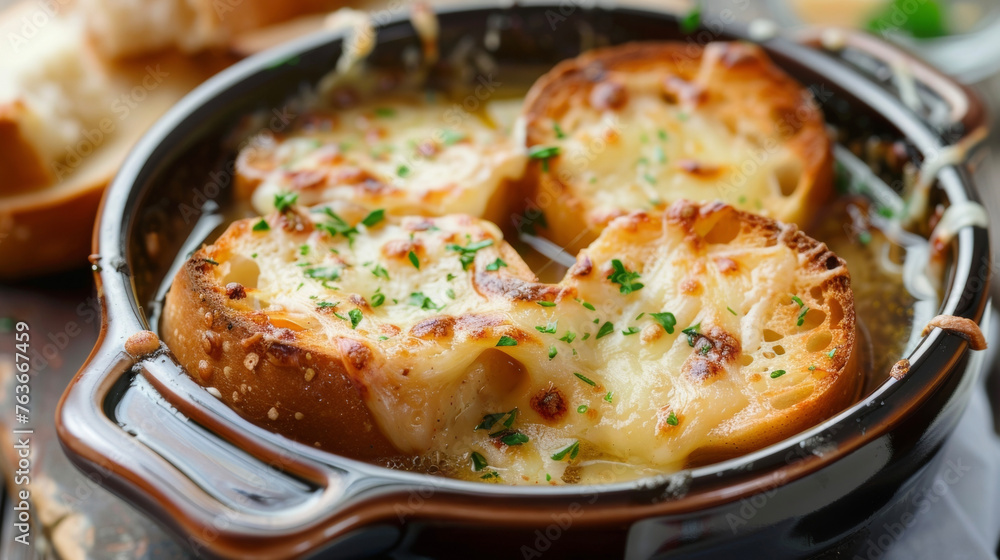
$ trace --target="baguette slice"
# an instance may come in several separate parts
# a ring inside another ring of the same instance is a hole
[[[382,209],[392,214],[437,216],[459,213],[505,219],[510,196],[500,196],[501,186],[521,177],[527,158],[508,133],[521,105],[505,101],[490,101],[481,113],[470,113],[441,95],[412,94],[389,97],[340,110],[314,111],[297,120],[290,135],[278,137],[270,134],[259,135],[240,152],[237,162],[237,194],[249,200],[262,215],[272,211],[276,193],[290,191],[298,194],[301,205],[333,205],[341,214]]]
[[[635,43],[595,50],[559,64],[536,82],[525,98],[526,143],[537,160],[528,170],[537,187],[537,200],[550,226],[545,234],[572,252],[589,244],[612,219],[635,209],[661,209],[674,200],[721,201],[745,210],[804,226],[832,191],[832,154],[822,115],[810,93],[774,65],[761,48],[743,43],[712,43],[704,48],[682,42]]]
[[[856,394],[862,377],[854,357],[854,311],[846,265],[823,245],[789,226],[714,203],[702,206],[681,200],[662,213],[635,212],[612,222],[558,284],[540,284],[492,224],[466,216],[397,219],[353,225],[328,213],[307,215],[293,209],[264,219],[237,221],[215,243],[198,250],[180,270],[167,297],[161,331],[166,342],[193,377],[252,422],[335,453],[384,463],[395,456],[420,456],[451,476],[521,484],[607,481],[669,471],[749,452],[806,428],[846,406]]]

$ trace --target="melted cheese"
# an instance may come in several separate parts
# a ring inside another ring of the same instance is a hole
[[[301,205],[331,204],[341,211],[382,208],[396,215],[443,215],[459,212],[482,217],[497,189],[506,181],[521,177],[526,159],[507,134],[513,123],[494,121],[494,116],[510,118],[505,102],[490,102],[483,113],[470,113],[438,94],[393,97],[332,113],[317,112],[307,117],[295,133],[278,141],[264,136],[240,153],[238,168],[243,192],[261,214],[273,210],[274,196],[281,191],[298,192]]]
[[[785,226],[720,206],[699,207],[682,201],[663,213],[629,215],[613,222],[558,284],[540,284],[492,224],[464,216],[392,219],[344,236],[314,228],[306,218],[271,215],[269,231],[253,231],[254,219],[235,223],[219,241],[191,257],[219,262],[206,272],[219,287],[235,282],[245,286],[248,297],[226,301],[232,313],[263,311],[272,325],[292,330],[297,348],[336,356],[357,343],[368,349],[362,362],[342,358],[353,379],[365,387],[366,402],[381,430],[402,453],[446,463],[452,476],[517,484],[612,481],[671,471],[727,453],[749,451],[804,428],[847,403],[860,379],[852,365],[854,318],[845,266],[826,247]],[[676,324],[668,331],[650,314],[670,312]],[[503,415],[488,429],[476,429],[487,417],[517,409],[516,416]],[[490,467],[473,471],[472,452],[480,455]],[[516,434],[528,438],[522,443],[501,441]],[[611,276],[618,261],[625,276]]]

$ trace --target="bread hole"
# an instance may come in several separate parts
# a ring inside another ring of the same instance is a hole
[[[740,221],[735,219],[730,219],[726,216],[721,216],[711,228],[703,237],[708,243],[715,244],[727,244],[733,241],[739,234],[741,230]]]
[[[815,389],[815,383],[811,381],[798,384],[771,397],[769,402],[774,409],[781,410],[786,409],[796,405],[811,396]]]
[[[260,269],[256,261],[239,255],[233,255],[231,259],[226,263],[230,265],[228,272],[220,283],[224,285],[235,282],[247,288],[254,289],[258,288],[258,281],[260,273]]]
[[[818,309],[809,309],[805,317],[801,328],[806,331],[814,329],[822,324],[826,318],[826,313]]]
[[[523,364],[500,351],[490,348],[481,353],[465,372],[462,382],[456,390],[454,396],[450,397],[450,402],[462,403],[462,409],[467,411],[468,419],[462,414],[455,422],[478,422],[484,414],[497,411],[508,395],[521,391],[521,387],[529,382],[529,376]],[[448,402],[448,397],[441,394],[442,402]]]
[[[822,351],[826,349],[832,341],[832,333],[826,330],[812,333],[807,341],[806,348],[807,352],[813,353]]]
[[[763,338],[765,342],[774,342],[782,339],[785,336],[770,329],[763,329]]]
[[[772,347],[772,349],[775,354],[779,356],[785,354],[785,349],[780,345],[776,345]]]
[[[823,292],[821,287],[817,286],[813,286],[810,290],[810,294],[813,299],[819,301],[823,301]]]
[[[796,190],[800,181],[802,174],[801,164],[794,160],[790,160],[781,163],[774,171],[774,176],[780,189],[781,194],[787,197],[792,195]]]
[[[844,313],[843,308],[838,300],[831,298],[828,303],[830,315],[830,327],[839,326],[844,318]]]
[[[740,354],[738,361],[740,365],[744,367],[748,366],[752,364],[754,360],[753,356],[749,354]]]
[[[840,260],[836,256],[830,255],[826,260],[826,268],[829,270],[833,270],[841,266]]]

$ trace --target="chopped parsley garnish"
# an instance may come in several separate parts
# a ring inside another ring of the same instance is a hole
[[[495,346],[498,347],[515,346],[518,344],[516,339],[506,335],[502,335]]]
[[[376,225],[384,219],[385,211],[384,209],[377,209],[368,214],[361,222],[366,227],[370,228]]]
[[[603,400],[609,403],[612,403],[613,396],[613,392],[609,391],[604,397]]]
[[[654,186],[657,182],[656,178],[652,175],[650,173],[646,172],[645,174],[644,172],[643,178],[650,184]]]
[[[784,370],[775,370],[770,373],[770,377],[773,379],[780,377],[786,373],[786,371]]]
[[[420,270],[420,263],[418,258],[415,252],[411,250],[408,254],[408,258],[411,263],[416,269]]]
[[[641,331],[637,327],[631,326],[627,329],[622,331],[622,334],[626,336],[635,334]]]
[[[667,132],[663,129],[659,129],[657,133],[660,140],[665,142],[668,138]]]
[[[427,310],[441,310],[445,305],[438,306],[427,296],[420,292],[415,292],[410,294],[409,303],[422,309]]]
[[[836,352],[837,348],[835,347],[827,354],[828,358],[832,359],[834,356]]]
[[[676,318],[671,312],[662,312],[660,313],[649,313],[650,317],[654,319],[657,323],[661,325],[668,334],[673,334],[676,326]]]
[[[446,281],[450,281],[449,282],[455,279],[456,277],[457,276],[451,273],[448,273],[446,276]]]
[[[685,33],[691,33],[697,29],[701,22],[701,8],[700,4],[697,4],[679,21],[681,30]]]
[[[384,304],[385,300],[385,295],[377,291],[371,298],[371,304],[373,308],[379,307]]]
[[[520,445],[529,441],[528,436],[518,431],[516,431],[501,438],[501,442],[509,446],[513,446]]]
[[[407,177],[410,173],[410,168],[405,165],[399,165],[396,172],[399,177],[403,178]]]
[[[613,271],[607,278],[613,283],[620,284],[620,293],[627,295],[644,287],[643,283],[633,282],[641,276],[638,272],[628,271],[624,266],[621,261],[613,258],[612,263]]]
[[[695,341],[700,334],[700,322],[696,324],[682,330],[682,333],[686,335],[689,346],[694,347]]]
[[[555,346],[551,346],[548,352],[548,356],[550,360],[554,359],[558,353],[558,351],[556,347]]]
[[[560,126],[558,122],[553,121],[553,129],[557,139],[565,139],[566,135]]]
[[[485,480],[494,479],[499,479],[500,477],[499,473],[498,472],[494,470],[481,476],[480,478]]]
[[[571,460],[576,458],[576,457],[579,452],[579,442],[577,441],[572,444],[566,448],[551,456],[552,460],[556,461],[560,461],[568,455]]]
[[[735,316],[739,315],[737,313],[737,312],[730,307],[727,306],[727,310],[732,314]]]
[[[610,321],[606,321],[600,328],[596,336],[596,339],[599,339],[611,333],[614,329],[614,325]]]
[[[348,314],[350,318],[352,329],[356,329],[357,325],[362,321],[363,315],[359,309],[355,308],[355,309],[350,310]]]
[[[279,212],[283,213],[290,209],[297,201],[299,196],[297,193],[285,192],[280,192],[275,195],[274,202],[274,206]]]
[[[322,309],[325,308],[331,308],[335,307],[340,304],[338,303],[340,302],[336,302],[320,301],[322,302],[318,302],[317,306]]]
[[[645,314],[645,312],[643,312],[636,316],[635,320],[638,320],[642,318]]]
[[[791,297],[792,301],[798,305],[801,309],[804,305],[804,302],[796,295],[792,295]]]
[[[542,333],[552,334],[556,334],[557,325],[557,321],[555,322],[551,322],[544,326],[539,325],[535,326],[536,330]]]
[[[581,405],[577,408],[577,412],[581,414],[586,413],[589,409],[588,405],[584,404],[582,405]]]
[[[473,451],[471,455],[474,470],[478,472],[488,467],[488,464],[486,460],[480,453]]]
[[[702,345],[699,349],[699,353],[702,355],[706,355],[711,351],[712,347],[713,346],[709,343]]]
[[[308,278],[326,281],[335,281],[340,279],[340,269],[332,266],[321,266],[319,267],[312,267],[304,269],[304,275]]]
[[[817,369],[817,366],[813,365],[810,365],[808,368],[809,371],[813,371]]]
[[[546,473],[546,481],[551,481],[551,475],[548,473]]]
[[[572,343],[577,335],[575,333],[571,331],[567,331],[565,335],[558,340],[563,341],[567,343]]]
[[[474,243],[470,243],[464,247],[456,244],[451,244],[447,245],[447,250],[456,251],[460,253],[459,259],[462,265],[463,270],[467,270],[469,266],[474,262],[477,251],[490,246],[494,244],[492,239],[487,239]]]
[[[668,416],[667,415],[666,422],[667,424],[672,426],[676,426],[679,424],[679,420],[675,413],[671,410]]]
[[[486,270],[489,271],[498,271],[502,267],[508,267],[507,263],[498,257],[495,261],[487,265]]]
[[[485,415],[480,423],[474,429],[474,431],[483,430],[489,430],[501,420],[506,419],[502,424],[505,428],[510,428],[513,424],[516,418],[519,409],[515,408],[507,412],[494,413]]]
[[[575,371],[574,375],[582,381],[592,386],[596,386],[596,383],[582,374],[580,373],[576,373]]]
[[[596,311],[596,309],[594,305],[590,303],[585,301],[581,301],[581,305],[585,308],[592,311]]]
[[[389,108],[375,108],[374,111],[376,116],[383,117],[391,117],[396,115],[396,110],[392,108]]]
[[[209,264],[213,265],[218,266],[220,263],[210,258],[203,258],[202,261]]]
[[[456,297],[454,290],[450,288],[448,288],[445,293],[450,299],[454,300]]]
[[[252,230],[255,232],[262,232],[270,230],[270,226],[264,218],[262,218],[253,226]]]
[[[801,310],[797,317],[796,325],[801,327],[804,323],[807,314],[809,310],[809,306],[804,306]]]
[[[536,303],[541,306],[544,307],[553,307],[557,304],[555,302],[543,301],[537,301]]]
[[[386,280],[390,280],[388,272],[384,267],[377,263],[372,270],[372,274],[376,277],[381,277]]]
[[[310,249],[308,245],[303,244],[299,247],[299,251],[300,255],[304,256],[308,255]]]
[[[583,335],[582,340],[587,340],[591,335],[592,334],[588,332]],[[575,350],[574,351],[575,353]]]
[[[345,236],[349,241],[353,241],[353,236],[358,233],[355,227],[351,226],[331,209],[327,207],[322,210],[329,219],[325,222],[316,224],[316,227],[326,232],[333,237],[339,234]]]
[[[543,172],[549,172],[549,159],[559,155],[561,149],[557,146],[535,146],[530,148],[528,154],[531,159],[542,159],[542,168]]]
[[[466,138],[466,134],[446,129],[442,132],[441,141],[445,146],[449,146],[460,142]]]

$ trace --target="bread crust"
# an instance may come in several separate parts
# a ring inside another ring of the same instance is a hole
[[[572,252],[589,244],[612,219],[634,209],[661,208],[679,198],[704,201],[721,200],[738,208],[804,226],[832,192],[832,151],[822,114],[811,93],[774,65],[760,47],[743,43],[710,43],[705,49],[689,43],[647,42],[596,49],[559,64],[533,84],[524,104],[527,147],[562,146],[561,155],[529,164],[528,177],[535,179],[538,202],[551,226],[542,232]],[[762,181],[777,181],[776,188],[764,185],[751,189]],[[635,197],[622,194],[623,190],[636,191]],[[702,147],[694,146],[701,141],[715,143]],[[631,136],[641,136],[641,144]]]
[[[268,217],[269,231],[254,231],[257,220],[238,221],[214,244],[197,251],[179,271],[165,303],[161,335],[194,380],[218,391],[219,398],[253,423],[343,456],[379,461],[392,456],[442,455],[466,461],[473,450],[504,471],[504,483],[539,483],[547,472],[601,482],[605,474],[549,458],[577,438],[586,457],[620,461],[637,476],[710,462],[755,450],[809,427],[851,403],[864,379],[855,357],[855,316],[846,263],[795,227],[718,204],[678,201],[663,212],[635,212],[614,220],[559,284],[542,284],[489,224],[465,217],[391,219],[379,230],[361,229],[351,242],[318,230],[310,215],[293,210]],[[511,427],[530,437],[531,445],[501,445],[473,427],[486,415],[514,408],[520,411]],[[372,292],[396,298],[400,283],[432,301],[420,310],[403,299],[375,307]],[[285,272],[270,270],[270,255],[328,255],[318,263],[285,263]],[[610,264],[617,259],[645,285],[626,295]],[[463,270],[451,244],[474,243],[492,239]],[[321,268],[330,285],[292,285],[309,266]],[[432,280],[448,271],[456,297],[448,303]],[[671,309],[677,324],[669,333],[647,314]],[[297,301],[314,302],[302,315],[280,319]],[[480,475],[464,467],[448,473],[475,480]],[[385,282],[369,272],[376,263],[388,269]],[[362,313],[353,327],[346,317],[350,307]],[[415,270],[406,256],[412,251],[422,266]],[[326,304],[342,315],[333,321]],[[245,284],[226,282],[249,277]]]

